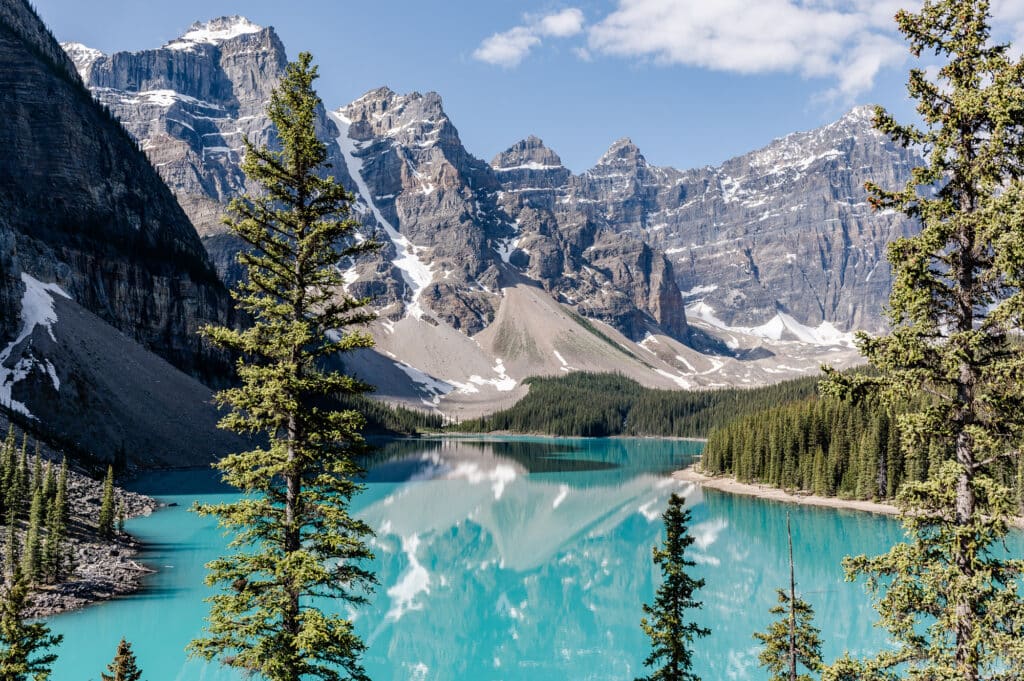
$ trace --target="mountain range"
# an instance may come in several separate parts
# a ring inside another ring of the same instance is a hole
[[[524,378],[580,370],[617,372],[665,389],[760,384],[815,371],[822,361],[845,367],[858,361],[850,331],[884,329],[880,311],[891,286],[884,245],[913,227],[897,214],[870,212],[862,185],[869,178],[884,186],[902,185],[919,158],[872,129],[869,107],[859,107],[819,130],[790,135],[718,166],[686,170],[653,166],[627,137],[615,142],[591,169],[575,174],[539,138],[527,135],[487,162],[467,151],[438,93],[396,93],[383,86],[342,107],[330,102],[316,117],[332,174],[353,192],[362,235],[383,245],[376,253],[341,264],[348,293],[372,298],[379,319],[370,326],[378,347],[352,357],[348,368],[368,379],[385,399],[436,409],[454,418],[473,416],[513,402],[525,393]],[[5,116],[0,241],[4,242],[0,296],[2,338],[14,339],[0,355],[2,397],[36,419],[51,392],[85,404],[111,400],[128,379],[103,368],[102,345],[74,356],[64,338],[77,334],[68,320],[78,313],[97,338],[115,335],[167,372],[169,402],[180,403],[184,384],[209,407],[208,387],[227,380],[226,362],[200,343],[196,332],[204,323],[231,321],[227,290],[242,274],[234,260],[242,246],[219,222],[229,200],[253,188],[240,170],[243,140],[274,146],[278,141],[263,110],[288,61],[277,33],[236,15],[196,24],[160,48],[107,55],[76,42],[58,46],[26,2],[12,0],[2,5],[5,93],[0,112]],[[90,448],[112,441],[109,433],[87,441]],[[131,410],[122,404],[109,410],[119,418]],[[199,421],[212,424],[212,406]]]

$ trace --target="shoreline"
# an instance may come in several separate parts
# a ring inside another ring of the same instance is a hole
[[[862,500],[828,497],[806,493],[791,493],[781,489],[767,485],[755,483],[742,483],[729,476],[709,476],[699,471],[695,462],[684,469],[672,472],[672,478],[681,481],[695,483],[705,488],[732,494],[799,505],[844,510],[851,510],[895,517],[900,515],[899,509],[892,504]],[[1024,517],[1017,516],[1009,521],[1009,526],[1018,529],[1024,529]]]
[[[891,504],[870,501],[821,496],[808,493],[804,494],[795,494],[772,486],[754,483],[742,483],[729,476],[710,476],[698,471],[696,462],[684,469],[673,472],[672,477],[677,480],[694,483],[706,488],[728,493],[807,506],[852,510],[890,516],[899,516],[899,509]]]

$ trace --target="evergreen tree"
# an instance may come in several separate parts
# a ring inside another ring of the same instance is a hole
[[[101,673],[101,677],[102,681],[139,681],[142,677],[142,672],[138,669],[136,657],[132,650],[131,645],[126,639],[122,638],[118,646],[116,654],[112,662],[108,665],[107,670],[110,673]]]
[[[59,582],[65,571],[64,542],[67,530],[65,518],[67,513],[66,478],[63,487],[59,482],[55,484],[56,491],[47,508],[46,515],[47,534],[43,548],[42,563],[44,576],[50,583]]]
[[[759,663],[769,671],[771,681],[812,681],[812,675],[798,673],[798,664],[810,672],[819,672],[822,667],[820,631],[813,623],[814,612],[812,607],[796,595],[795,573],[792,548],[792,537],[789,514],[787,512],[787,534],[789,550],[790,590],[778,589],[778,605],[771,608],[770,613],[785,616],[772,623],[766,633],[755,633],[754,637],[764,645],[759,657]]]
[[[4,566],[3,583],[8,586],[12,584],[17,573],[18,562],[20,558],[19,553],[17,530],[17,521],[15,517],[15,510],[12,508],[7,511],[5,541]]]
[[[13,424],[11,424],[0,452],[0,465],[2,465],[2,475],[0,475],[0,511],[6,519],[10,501],[10,489],[15,484],[17,467],[16,462],[16,439]]]
[[[643,663],[648,667],[657,667],[649,676],[642,677],[637,681],[700,681],[692,671],[692,649],[695,639],[707,636],[711,631],[687,620],[687,611],[702,608],[702,603],[694,599],[695,592],[704,586],[704,579],[694,579],[685,571],[696,564],[685,556],[686,551],[695,541],[688,531],[690,511],[684,507],[685,498],[673,493],[663,518],[667,535],[662,548],[653,547],[653,562],[662,570],[663,582],[659,588],[653,605],[644,604],[643,609],[646,616],[641,621],[641,627],[652,643],[652,651]]]
[[[373,344],[368,334],[348,330],[373,318],[363,308],[367,301],[351,299],[344,292],[336,265],[339,257],[353,256],[374,246],[354,241],[356,222],[348,217],[353,199],[332,177],[321,177],[328,151],[315,135],[316,110],[322,105],[312,86],[318,72],[307,52],[288,66],[267,108],[281,143],[281,152],[246,144],[243,171],[266,192],[232,201],[227,226],[252,248],[238,256],[248,275],[234,296],[254,322],[245,331],[209,326],[204,333],[218,346],[238,351],[241,386],[219,392],[219,402],[233,407],[220,426],[242,433],[263,433],[269,446],[227,456],[218,465],[226,482],[246,494],[240,502],[200,506],[199,513],[216,516],[222,526],[235,532],[231,545],[235,551],[210,563],[207,583],[224,587],[213,598],[205,636],[190,643],[190,653],[278,681],[296,681],[301,678],[366,679],[360,660],[365,647],[346,618],[317,610],[315,598],[335,598],[351,604],[362,604],[376,580],[361,564],[373,557],[364,540],[370,527],[349,515],[350,498],[362,488],[354,479],[362,473],[355,456],[365,451],[359,412],[331,409],[326,400],[333,395],[364,393],[369,387],[353,377],[324,369],[323,358]]]
[[[125,530],[126,514],[124,502],[120,501],[117,506],[116,523],[118,534],[124,534]]]
[[[100,511],[98,521],[98,532],[101,537],[110,538],[114,536],[115,509],[114,482],[113,466],[110,465],[104,480]]]
[[[43,501],[41,485],[34,490],[30,507],[29,522],[24,545],[21,570],[26,580],[33,584],[38,584],[42,576],[42,563],[41,559],[42,539],[41,531],[43,522]]]
[[[875,125],[903,145],[919,145],[928,152],[928,165],[915,169],[907,186],[894,193],[869,184],[874,207],[901,210],[922,225],[919,235],[895,241],[888,250],[894,278],[889,308],[893,332],[875,339],[862,334],[858,344],[880,376],[834,379],[828,389],[856,396],[878,389],[889,401],[924,392],[934,398],[927,408],[902,415],[908,460],[927,462],[926,481],[905,483],[898,497],[909,539],[882,556],[847,559],[849,578],[865,576],[876,594],[878,613],[898,647],[863,662],[844,657],[828,672],[831,678],[881,678],[956,679],[960,681],[1017,678],[1024,665],[1024,608],[1017,584],[1024,562],[1005,559],[993,550],[1007,533],[1007,515],[1014,510],[1009,491],[998,482],[1013,465],[1024,426],[1024,356],[1010,335],[1024,323],[1024,60],[1011,58],[1008,46],[991,42],[989,2],[985,0],[926,0],[919,12],[899,11],[897,26],[908,39],[914,56],[932,52],[943,61],[934,78],[923,69],[912,69],[908,87],[926,127],[902,126],[882,109],[876,109]]]
[[[69,493],[68,489],[69,477],[69,467],[66,455],[62,461],[61,469],[57,481],[57,498],[61,500],[60,509],[62,523],[66,526],[70,518]]]
[[[56,654],[45,652],[61,643],[63,636],[51,634],[48,627],[42,622],[26,622],[26,612],[29,606],[30,587],[27,581],[16,568],[13,579],[0,590],[0,678],[4,681],[44,681],[49,678],[51,666],[57,659]]]

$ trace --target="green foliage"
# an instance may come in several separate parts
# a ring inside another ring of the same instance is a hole
[[[41,556],[42,542],[43,500],[41,487],[37,487],[32,496],[31,508],[23,553],[21,558],[22,562],[21,570],[27,581],[34,584],[39,583],[42,576],[42,569]]]
[[[98,532],[100,536],[108,539],[114,537],[115,509],[114,480],[113,465],[107,467],[107,472],[104,480],[98,522]]]
[[[900,426],[888,407],[875,400],[866,399],[856,402],[826,396],[808,398],[785,405],[760,410],[715,429],[709,435],[701,462],[702,469],[709,474],[729,474],[741,481],[770,485],[785,489],[809,491],[820,495],[873,500],[891,500],[906,479],[923,480],[931,463],[927,460],[907,460],[902,449]]]
[[[786,521],[789,552],[790,589],[777,589],[778,604],[770,609],[770,614],[782,616],[770,625],[766,633],[754,633],[754,637],[764,645],[758,657],[760,665],[770,673],[770,681],[813,681],[813,676],[797,672],[800,666],[813,673],[822,671],[822,665],[820,630],[813,623],[814,613],[813,608],[797,595],[789,513]]]
[[[812,681],[814,677],[806,673],[796,674],[795,679],[790,673],[790,641],[793,640],[797,662],[810,672],[819,672],[822,668],[820,630],[813,625],[814,610],[806,601],[798,597],[792,601],[786,590],[777,588],[778,605],[771,607],[770,612],[781,617],[770,624],[768,630],[763,633],[755,633],[754,637],[762,643],[763,647],[758,657],[760,665],[768,671],[770,681]],[[791,636],[790,620],[792,616],[794,623],[795,636]]]
[[[426,431],[440,431],[444,425],[444,419],[440,414],[423,412],[396,405],[391,405],[370,399],[362,395],[339,395],[336,400],[341,408],[357,411],[365,417],[366,423],[364,431],[368,433],[413,435]]]
[[[927,165],[913,170],[911,181],[899,192],[868,184],[875,208],[900,210],[921,224],[919,235],[895,241],[888,250],[894,278],[889,310],[893,331],[883,337],[860,336],[859,347],[879,373],[874,377],[834,377],[825,387],[834,394],[858,397],[875,392],[890,406],[924,393],[932,399],[900,416],[899,425],[908,459],[929,461],[927,480],[905,484],[897,497],[909,538],[882,556],[847,559],[848,578],[866,577],[874,590],[882,624],[890,633],[896,647],[864,662],[845,657],[824,676],[837,679],[1019,679],[1024,663],[1024,608],[1017,580],[1024,564],[1002,558],[995,550],[1007,531],[1006,517],[1018,507],[1000,477],[1017,467],[1024,423],[1024,353],[1012,337],[1024,324],[1024,59],[1011,59],[1008,46],[991,44],[989,3],[985,0],[926,0],[919,12],[899,11],[896,21],[914,56],[933,52],[942,62],[934,77],[921,68],[911,70],[908,88],[925,127],[901,126],[881,108],[876,110],[875,126],[903,145],[921,145],[929,155]]]
[[[695,566],[694,562],[686,558],[685,552],[695,541],[688,531],[690,511],[684,507],[685,498],[673,493],[663,518],[666,532],[666,537],[662,547],[653,547],[653,563],[662,569],[663,581],[658,589],[653,605],[644,604],[643,609],[646,616],[641,620],[641,628],[651,640],[652,649],[643,666],[656,668],[649,676],[638,678],[637,681],[699,681],[699,677],[692,673],[692,648],[696,639],[709,635],[710,631],[687,619],[689,610],[702,608],[702,603],[694,599],[695,592],[704,586],[704,579],[695,580],[687,574],[686,569]]]
[[[13,576],[0,593],[0,678],[4,681],[44,681],[49,678],[50,668],[57,658],[56,654],[45,652],[61,643],[63,636],[50,634],[48,627],[42,622],[26,622],[26,612],[29,606],[29,583],[16,569]]]
[[[262,434],[267,446],[227,456],[217,464],[225,482],[244,492],[239,502],[196,507],[199,513],[214,516],[232,537],[232,552],[209,563],[207,582],[222,589],[209,599],[211,606],[205,635],[189,644],[191,654],[276,681],[297,681],[301,678],[366,679],[360,659],[365,647],[348,619],[317,610],[316,599],[333,598],[355,606],[362,603],[376,580],[361,564],[373,557],[363,539],[372,531],[348,512],[351,497],[363,488],[354,481],[362,473],[356,458],[367,450],[360,432],[365,420],[356,410],[326,408],[337,395],[359,395],[369,388],[354,377],[324,369],[325,358],[373,344],[369,335],[349,329],[372,318],[361,301],[346,296],[336,264],[339,258],[356,255],[375,246],[354,240],[355,221],[348,218],[353,197],[331,177],[321,177],[328,152],[315,131],[316,110],[323,105],[312,86],[317,73],[307,52],[288,66],[267,108],[281,143],[281,151],[253,147],[248,141],[242,166],[248,178],[263,187],[263,194],[233,200],[225,224],[252,248],[238,255],[249,276],[232,295],[253,321],[247,329],[208,327],[203,332],[214,344],[239,353],[238,372],[242,385],[219,392],[217,401],[232,408],[219,425],[242,434]]]
[[[42,568],[46,581],[53,583],[61,581],[70,566],[70,562],[67,556],[64,544],[67,533],[67,523],[69,510],[68,503],[68,465],[65,457],[59,476],[53,485],[52,497],[49,499],[46,514],[46,522],[47,532],[42,555]]]
[[[101,681],[140,681],[143,672],[138,668],[136,658],[130,644],[126,639],[122,638],[118,646],[114,659],[107,667],[107,673],[101,673]]]
[[[792,401],[814,393],[815,379],[801,379],[761,388],[700,391],[676,391],[648,389],[621,375],[574,372],[562,377],[527,379],[530,392],[511,408],[480,419],[464,422],[454,428],[463,432],[507,431],[525,433],[540,433],[563,436],[609,436],[614,435],[704,437],[712,427],[725,423],[735,417],[767,406]]]

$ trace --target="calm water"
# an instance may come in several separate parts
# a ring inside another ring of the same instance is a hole
[[[645,440],[556,440],[512,438],[390,443],[374,463],[356,509],[376,530],[376,568],[380,582],[373,604],[357,613],[357,623],[370,648],[364,663],[373,680],[630,680],[638,674],[649,644],[638,627],[642,603],[650,601],[657,584],[649,554],[661,531],[660,516],[672,491],[684,491],[693,514],[695,572],[707,580],[699,620],[714,632],[699,644],[695,665],[705,679],[762,679],[751,633],[766,626],[775,588],[786,583],[785,512],[793,511],[798,587],[817,610],[829,659],[845,649],[864,651],[884,645],[861,586],[843,583],[840,559],[850,552],[879,552],[901,535],[895,522],[867,514],[795,507],[693,488],[666,478],[666,473],[692,460],[700,445],[686,442]],[[209,471],[165,473],[137,482],[138,489],[179,505],[129,523],[129,529],[152,547],[143,558],[159,570],[141,594],[52,619],[52,627],[65,636],[54,681],[98,679],[123,634],[132,641],[148,681],[243,679],[242,675],[185,658],[184,645],[199,633],[206,613],[203,564],[218,554],[225,541],[210,521],[186,511],[193,501],[209,502],[231,498]],[[1015,536],[1014,553],[1024,553],[1024,544]]]

